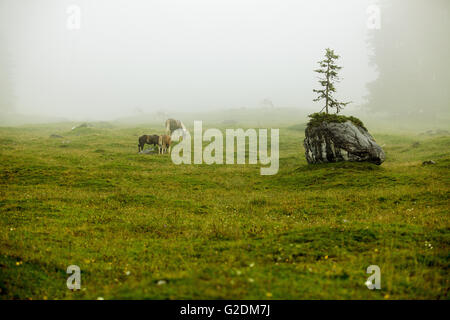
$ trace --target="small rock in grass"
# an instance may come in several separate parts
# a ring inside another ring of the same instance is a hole
[[[155,148],[147,148],[147,149],[140,151],[139,154],[157,154],[158,152],[159,151]]]

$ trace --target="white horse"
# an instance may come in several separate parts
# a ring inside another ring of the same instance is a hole
[[[186,127],[185,126],[182,122],[181,120],[169,119],[167,119],[165,123],[166,133],[171,136],[174,131],[178,129],[182,129],[183,133],[183,136],[181,137],[185,138],[187,131]]]

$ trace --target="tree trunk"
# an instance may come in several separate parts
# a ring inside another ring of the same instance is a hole
[[[327,68],[326,77],[327,81],[326,92],[326,107],[325,105],[326,110],[326,114],[328,114],[328,102],[329,98],[328,94],[329,90],[329,66],[330,62],[326,63],[328,64]]]

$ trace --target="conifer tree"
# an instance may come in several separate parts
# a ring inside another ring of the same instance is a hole
[[[321,113],[325,108],[325,112],[328,114],[330,109],[335,108],[338,114],[349,102],[340,102],[332,95],[337,91],[333,83],[339,82],[338,72],[342,67],[336,65],[336,61],[339,57],[339,55],[335,54],[334,50],[327,48],[326,51],[324,60],[318,62],[321,68],[314,70],[314,71],[320,74],[319,79],[319,83],[324,88],[319,90],[313,89],[314,93],[318,93],[318,97],[312,101],[316,102],[321,100],[325,100],[325,106],[322,108]]]

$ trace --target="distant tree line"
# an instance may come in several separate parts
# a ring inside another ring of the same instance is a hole
[[[370,30],[369,45],[373,51],[371,62],[379,72],[379,77],[367,86],[369,92],[366,107],[371,110],[406,116],[437,116],[443,112],[449,112],[450,94],[449,86],[450,82],[450,38],[449,34],[450,26],[450,0],[396,0],[392,1],[380,0],[381,24],[379,29]]]

